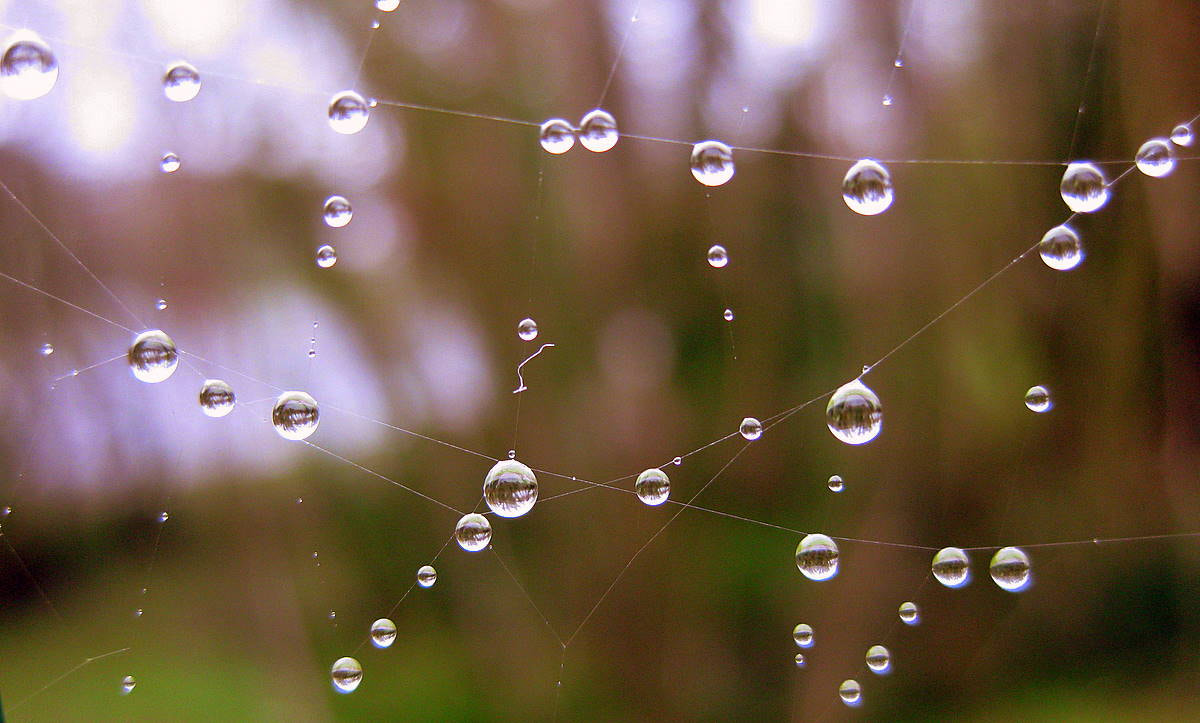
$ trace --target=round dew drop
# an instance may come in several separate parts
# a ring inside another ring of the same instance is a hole
[[[44,356],[48,356],[54,353],[54,347],[49,343],[44,343],[40,348],[39,353]]]
[[[205,379],[199,394],[199,403],[204,414],[209,417],[218,418],[228,415],[234,408],[236,399],[233,389],[227,382],[217,379]]]
[[[352,206],[346,198],[339,195],[332,195],[325,200],[323,207],[323,217],[324,221],[329,227],[336,228],[344,227],[351,221],[353,214]]]
[[[931,567],[932,574],[938,582],[947,587],[954,588],[965,586],[969,581],[969,559],[966,553],[961,549],[953,547],[947,547],[935,554]]]
[[[330,268],[336,264],[337,260],[336,250],[332,245],[324,244],[317,249],[315,257],[315,261],[317,266],[324,269]]]
[[[861,687],[859,683],[851,678],[843,682],[839,687],[839,696],[844,703],[849,706],[858,706],[861,702]]]
[[[801,653],[797,653],[794,658],[795,663],[796,667],[801,667],[801,668],[806,666],[806,661],[805,656]]]
[[[891,671],[891,661],[890,652],[884,645],[873,645],[867,651],[865,657],[866,663],[869,669],[877,674],[883,675]]]
[[[844,489],[844,483],[843,478],[835,474],[830,477],[828,481],[828,489],[833,492],[838,493],[842,492]]]
[[[989,567],[989,572],[995,584],[1006,591],[1019,592],[1027,588],[1031,578],[1031,571],[1029,559],[1025,552],[1015,547],[1004,547],[997,551],[992,558]]]
[[[536,322],[531,318],[525,318],[518,323],[517,329],[518,337],[524,341],[533,341],[538,335],[538,327]]]
[[[163,78],[163,90],[166,97],[170,100],[176,102],[186,102],[195,98],[201,90],[201,81],[199,73],[195,67],[186,62],[178,61],[167,68]]]
[[[809,534],[802,539],[796,550],[796,564],[804,576],[811,580],[818,581],[824,581],[834,577],[838,574],[839,551],[835,542],[828,536],[821,534]]]
[[[842,193],[844,201],[851,210],[862,215],[877,215],[887,210],[893,202],[893,187],[889,172],[883,165],[873,159],[864,159],[855,163],[849,170],[843,180]]]
[[[155,303],[155,309],[159,311],[163,311],[167,309],[168,305],[166,300],[163,298],[159,298]]]
[[[490,524],[485,516],[475,513],[470,513],[463,516],[457,524],[454,533],[456,541],[463,550],[470,552],[476,552],[484,549],[489,545],[492,533]]]
[[[725,184],[734,176],[735,168],[730,147],[718,141],[711,140],[701,142],[694,145],[690,159],[690,165],[692,174],[697,181],[706,186],[713,187]]]
[[[136,686],[137,682],[134,676],[130,675],[126,675],[122,680],[120,688],[120,693],[123,695],[127,695],[133,691]]]
[[[143,382],[154,383],[165,381],[173,374],[178,365],[178,354],[174,342],[162,330],[148,330],[138,335],[129,349],[127,356],[129,365],[134,377]]]
[[[635,483],[635,491],[638,498],[645,504],[649,506],[658,506],[667,501],[670,491],[670,484],[668,476],[660,469],[652,468],[644,471],[639,475]]]
[[[424,565],[418,569],[416,578],[418,585],[424,588],[430,588],[437,582],[437,571],[432,565]]]
[[[594,109],[585,115],[581,120],[578,133],[580,142],[587,150],[598,153],[607,151],[615,146],[619,138],[619,134],[615,120],[612,115],[601,109]]]
[[[735,318],[732,309],[726,308],[723,313],[723,318],[727,321],[731,321]]]
[[[329,124],[333,130],[339,133],[348,135],[357,133],[363,129],[369,120],[369,107],[365,99],[355,91],[347,90],[334,95],[329,103],[328,114]]]
[[[181,161],[179,156],[172,152],[167,152],[160,158],[160,170],[164,173],[173,173],[181,167]]]
[[[1036,413],[1043,413],[1052,409],[1052,402],[1049,392],[1045,387],[1038,385],[1028,389],[1025,395],[1025,404],[1027,408]]]
[[[373,622],[370,628],[370,637],[373,645],[377,648],[382,649],[390,647],[394,641],[397,635],[397,629],[395,623],[391,620],[384,617]]]
[[[1187,124],[1179,124],[1171,131],[1171,141],[1177,145],[1183,147],[1190,147],[1194,139],[1192,128]]]
[[[1079,237],[1075,231],[1066,225],[1060,225],[1048,230],[1038,244],[1038,251],[1041,258],[1048,267],[1057,270],[1071,270],[1078,266],[1084,258],[1083,248]]]
[[[272,411],[272,423],[279,435],[285,439],[297,441],[306,439],[316,431],[319,423],[319,408],[314,398],[302,391],[285,391],[277,399]]]
[[[879,435],[882,425],[882,408],[878,396],[860,381],[856,379],[837,389],[831,397],[826,410],[828,427],[835,437],[847,444],[858,445],[872,441]]]
[[[1066,167],[1060,186],[1061,196],[1070,210],[1075,213],[1091,213],[1097,211],[1105,205],[1110,197],[1106,179],[1097,166],[1084,162],[1073,162]]]
[[[400,3],[400,0],[375,0],[375,5],[377,9],[383,12],[391,12],[397,9]]]
[[[0,59],[0,89],[11,98],[21,100],[35,99],[46,95],[55,85],[59,72],[57,61],[49,46],[34,32],[27,30],[17,30],[8,37],[3,55]]]
[[[797,646],[804,648],[811,648],[814,642],[814,632],[812,627],[805,623],[798,623],[793,630],[793,638]]]
[[[573,128],[565,119],[553,118],[542,123],[539,130],[539,141],[541,146],[546,152],[557,155],[565,153],[575,145],[575,133]]]
[[[910,626],[919,624],[919,610],[916,604],[907,600],[899,606],[898,612],[900,620]]]
[[[1155,138],[1147,141],[1140,147],[1135,156],[1135,161],[1138,169],[1144,174],[1151,177],[1162,177],[1168,175],[1173,169],[1176,163],[1170,143],[1166,139]]]
[[[531,510],[536,502],[538,494],[538,485],[535,475],[529,467],[514,459],[506,459],[496,462],[486,475],[483,485],[483,496],[490,510],[501,517],[512,518],[522,516]]]
[[[762,437],[763,430],[762,424],[758,419],[750,417],[746,417],[742,421],[739,427],[739,433],[747,440],[754,441]]]
[[[362,681],[363,672],[361,665],[354,657],[343,657],[334,662],[331,668],[331,681],[334,688],[338,693],[347,694],[354,692]]]
[[[723,268],[728,264],[729,260],[727,251],[722,245],[712,245],[707,252],[707,258],[709,265],[715,268]]]

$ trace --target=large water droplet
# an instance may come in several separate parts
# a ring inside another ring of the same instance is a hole
[[[843,682],[839,687],[839,697],[847,706],[858,706],[861,702],[861,687],[859,683],[851,678]]]
[[[1166,139],[1154,138],[1147,141],[1140,147],[1135,156],[1136,167],[1144,174],[1153,177],[1162,177],[1168,175],[1174,168],[1175,162],[1171,145]]]
[[[417,584],[424,588],[430,588],[437,582],[437,570],[431,565],[424,565],[417,570]]]
[[[890,672],[891,666],[891,661],[890,652],[884,645],[872,645],[867,651],[865,657],[866,663],[869,669],[877,674],[881,675]]]
[[[162,330],[147,330],[138,335],[128,350],[127,359],[134,377],[143,382],[154,383],[165,381],[173,374],[178,365],[178,354],[174,342]]]
[[[1177,125],[1171,132],[1171,140],[1177,145],[1184,147],[1190,147],[1194,139],[1193,132],[1190,126],[1186,123]]]
[[[463,516],[457,523],[454,534],[456,541],[463,550],[470,552],[480,551],[487,547],[490,542],[492,533],[490,524],[485,516],[475,513],[470,513]]]
[[[130,675],[126,675],[122,680],[120,688],[120,693],[123,695],[127,695],[133,691],[136,686],[137,682],[134,676]]]
[[[319,410],[316,400],[304,391],[285,391],[277,399],[272,411],[272,423],[279,435],[287,440],[303,440],[315,432],[319,423]]]
[[[933,575],[942,585],[952,588],[962,587],[969,582],[969,559],[966,553],[961,549],[953,547],[947,547],[936,553],[932,561],[931,570]]]
[[[200,91],[201,87],[200,75],[195,67],[184,61],[178,61],[168,67],[163,78],[163,90],[165,95],[169,100],[177,102],[185,102],[194,99]]]
[[[590,151],[599,153],[610,150],[618,141],[619,135],[615,120],[612,115],[601,109],[593,109],[581,119],[578,136],[581,144]]]
[[[173,173],[181,167],[181,161],[179,156],[173,152],[167,152],[160,158],[160,170],[164,173]]]
[[[900,620],[909,626],[919,624],[919,610],[917,605],[910,601],[905,601],[899,607],[898,612]]]
[[[804,648],[811,648],[814,642],[814,631],[810,624],[800,623],[793,628],[793,638],[797,646]]]
[[[356,133],[362,130],[369,120],[369,107],[364,98],[356,92],[351,90],[347,90],[334,95],[329,103],[328,114],[329,124],[336,132],[347,135]]]
[[[391,620],[387,618],[380,618],[373,622],[370,628],[370,637],[373,645],[377,648],[382,649],[390,647],[394,641],[397,635],[397,629],[395,623]]]
[[[997,551],[992,558],[989,567],[990,574],[996,585],[1005,590],[1012,592],[1018,592],[1024,590],[1029,584],[1031,577],[1031,571],[1029,559],[1025,552],[1015,547],[1004,547]]]
[[[1044,386],[1037,385],[1028,389],[1025,395],[1025,403],[1028,409],[1037,413],[1042,413],[1051,409],[1052,405],[1052,401],[1048,390]]]
[[[554,118],[543,122],[539,130],[539,141],[543,150],[556,155],[566,153],[575,145],[575,131],[566,119]]]
[[[218,418],[228,415],[234,408],[236,399],[233,389],[227,382],[217,379],[206,379],[199,394],[199,402],[204,414],[209,417]]]
[[[722,245],[712,245],[707,252],[707,260],[711,267],[718,268],[723,268],[728,264],[729,260],[727,250]]]
[[[639,475],[635,483],[635,491],[638,498],[647,505],[654,506],[660,505],[668,500],[670,489],[669,477],[660,469],[652,468],[644,471]]]
[[[1046,265],[1055,270],[1068,270],[1076,268],[1084,257],[1083,247],[1079,237],[1075,231],[1066,225],[1060,225],[1048,230],[1038,244],[1038,251],[1041,258]]]
[[[531,510],[536,502],[538,494],[538,485],[535,475],[529,467],[514,459],[507,459],[496,462],[486,475],[483,485],[483,496],[488,506],[493,512],[502,517],[512,518],[522,516]]]
[[[517,331],[520,339],[526,341],[533,341],[538,335],[538,327],[536,322],[531,318],[525,318],[518,323]]]
[[[361,682],[363,674],[361,665],[355,658],[349,657],[338,658],[331,668],[331,680],[334,688],[338,693],[348,694],[354,692]]]
[[[1060,186],[1061,196],[1070,210],[1076,213],[1089,213],[1097,211],[1105,205],[1109,198],[1109,192],[1106,179],[1098,167],[1090,163],[1082,162],[1073,162],[1066,167]]]
[[[692,174],[701,184],[712,187],[719,186],[726,183],[734,176],[735,168],[730,147],[720,141],[710,140],[695,144],[690,157],[690,165]]]
[[[864,159],[855,163],[844,177],[842,189],[844,201],[851,210],[863,215],[877,215],[887,210],[893,202],[893,187],[889,172],[883,165],[872,159]]]
[[[34,32],[27,30],[17,30],[6,39],[4,55],[0,59],[0,89],[11,98],[22,100],[34,99],[46,95],[55,85],[59,71],[57,61],[49,46]]]
[[[324,244],[317,249],[315,257],[316,265],[321,268],[329,268],[335,265],[337,261],[337,256],[335,248],[332,245]]]
[[[840,476],[835,474],[830,477],[828,481],[828,489],[833,492],[838,493],[842,492],[844,489],[844,480]]]
[[[801,572],[810,580],[821,581],[831,579],[838,574],[839,551],[835,542],[829,537],[823,534],[809,534],[802,539],[796,550],[796,563]]]
[[[848,444],[858,445],[869,442],[878,436],[882,427],[882,408],[878,396],[862,382],[856,379],[835,390],[831,397],[826,410],[828,427],[835,437]]]
[[[339,195],[332,195],[325,200],[323,207],[323,218],[325,223],[329,226],[335,228],[344,227],[351,221],[353,214],[352,206],[346,198]]]
[[[739,432],[746,440],[753,441],[761,438],[763,431],[762,423],[758,419],[751,417],[745,417],[742,421],[739,427]]]

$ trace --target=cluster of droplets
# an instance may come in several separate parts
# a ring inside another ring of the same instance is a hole
[[[994,583],[1002,589],[1011,592],[1018,592],[1027,588],[1032,579],[1032,567],[1027,553],[1016,547],[1002,547],[994,554],[989,564],[989,573]],[[966,552],[960,548],[948,547],[936,552],[931,565],[931,571],[935,579],[944,586],[951,588],[963,587],[970,582],[970,560]],[[912,607],[915,621],[915,606]],[[903,620],[904,610],[902,606],[901,613]]]
[[[539,142],[546,152],[556,155],[564,154],[573,148],[577,137],[580,144],[587,150],[598,153],[606,152],[615,146],[620,137],[615,118],[605,110],[597,108],[584,115],[579,124],[578,128],[574,128],[569,122],[561,118],[552,118],[542,123],[539,128]]]

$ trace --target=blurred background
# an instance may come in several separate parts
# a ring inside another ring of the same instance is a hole
[[[858,449],[828,434],[820,401],[770,430],[722,471],[745,442],[730,439],[669,468],[673,499],[687,499],[721,472],[694,504],[773,525],[864,540],[841,542],[841,574],[823,584],[805,580],[793,563],[798,534],[700,510],[686,510],[631,563],[636,552],[680,509],[605,489],[548,497],[651,467],[834,388],[886,353],[1068,217],[1057,190],[1065,159],[1129,160],[1143,142],[1200,113],[1200,6],[1190,2],[1062,2],[734,0],[403,0],[389,13],[368,1],[53,0],[0,3],[0,26],[40,32],[61,67],[55,89],[39,100],[0,99],[0,178],[37,218],[0,198],[0,272],[131,328],[161,328],[192,354],[164,384],[136,382],[122,360],[132,335],[9,280],[0,284],[0,506],[0,692],[8,720],[592,720],[749,719],[1180,720],[1197,706],[1200,537],[1030,548],[1035,584],[1014,596],[987,579],[988,551],[972,552],[972,585],[952,591],[927,578],[932,551],[874,544],[997,546],[1200,531],[1200,249],[1195,214],[1200,165],[1184,160],[1163,180],[1130,173],[1102,211],[1076,220],[1087,260],[1067,273],[1026,258],[868,375],[886,410],[882,436]],[[544,153],[535,127],[388,105],[388,101],[530,121],[578,119],[602,99],[624,133],[853,157],[981,160],[982,164],[890,163],[896,203],[879,217],[856,216],[839,197],[848,162],[736,151],[733,181],[708,190],[688,173],[689,146],[624,138],[609,152]],[[522,519],[494,519],[494,551],[469,555],[447,541],[458,515],[365,472],[357,464],[463,511],[475,508],[490,462],[380,423],[564,475],[540,474],[542,501]],[[268,422],[277,388],[308,390],[323,406],[314,443],[350,462],[278,436]],[[352,87],[380,101],[362,133],[337,135],[325,119],[331,94]],[[202,416],[195,398],[206,376],[230,381],[240,404],[223,420]],[[202,91],[184,104],[163,97],[163,70],[180,58],[200,69]],[[328,667],[344,654],[361,660],[365,679],[352,696],[332,691]],[[344,229],[322,223],[322,202],[333,193],[349,198],[355,215]],[[363,645],[370,622],[389,615],[399,630],[390,650]],[[792,627],[804,621],[817,630],[805,669],[795,667]],[[892,649],[893,673],[877,678],[862,660],[876,642]],[[1054,410],[1035,416],[1022,402],[1034,383],[1051,389]],[[847,677],[863,684],[863,706],[843,707],[836,688]],[[527,391],[515,397],[516,365],[545,341],[556,344],[524,368]],[[38,218],[125,304],[108,295],[49,237]],[[417,568],[437,557],[438,583],[410,591]],[[906,599],[921,606],[921,625],[902,626],[895,610]],[[730,250],[727,268],[710,268],[704,253],[715,242]],[[541,327],[535,343],[518,340],[516,323],[528,315]],[[315,249],[335,245],[337,265],[318,269]],[[177,173],[159,171],[165,152],[180,155]]]

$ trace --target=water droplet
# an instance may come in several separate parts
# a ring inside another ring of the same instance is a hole
[[[720,141],[710,140],[696,143],[693,147],[690,159],[690,166],[692,174],[697,181],[706,186],[714,187],[725,184],[734,176],[735,168],[730,147]]]
[[[1192,128],[1187,124],[1179,124],[1171,131],[1171,140],[1177,145],[1184,147],[1190,147],[1194,139]]]
[[[995,584],[1006,591],[1017,592],[1024,590],[1029,584],[1031,577],[1031,572],[1029,559],[1026,553],[1017,547],[1004,547],[997,551],[992,558],[989,567],[990,574]]]
[[[17,30],[8,37],[5,44],[6,48],[0,62],[0,88],[9,97],[20,100],[36,99],[45,95],[54,87],[59,71],[57,61],[49,46],[34,32],[27,30]]]
[[[1043,413],[1050,410],[1053,404],[1048,390],[1044,386],[1037,385],[1028,389],[1025,395],[1025,404],[1028,409],[1037,413]]]
[[[677,466],[681,465],[682,461],[682,458],[677,456],[678,457],[673,458],[672,463],[673,465]]]
[[[538,335],[538,327],[536,322],[531,318],[525,318],[518,323],[517,331],[520,339],[526,341],[533,341]]]
[[[0,509],[0,516],[5,517],[9,516],[12,512],[13,507],[6,505]]]
[[[1046,265],[1055,270],[1070,270],[1078,266],[1084,258],[1084,251],[1079,237],[1073,229],[1065,225],[1059,225],[1046,232],[1038,245],[1038,251],[1041,258]]]
[[[417,584],[424,588],[430,588],[436,583],[437,577],[437,573],[434,567],[430,565],[424,565],[417,570]]]
[[[485,516],[475,513],[470,513],[463,516],[457,523],[454,534],[456,541],[463,550],[470,552],[477,552],[487,547],[490,542],[492,533],[490,524]]]
[[[502,517],[512,518],[522,516],[531,510],[536,502],[538,494],[538,485],[535,475],[529,467],[514,459],[500,460],[488,471],[483,484],[483,496],[489,508],[496,514]]]
[[[810,624],[800,623],[793,628],[793,638],[797,646],[804,648],[811,648],[814,642],[814,631]]]
[[[893,66],[896,68],[903,68],[905,64],[902,58],[898,56],[894,59]]]
[[[839,551],[837,545],[831,538],[823,534],[809,534],[802,539],[796,550],[796,563],[801,572],[810,580],[822,581],[832,578],[838,574]]]
[[[392,620],[385,618],[381,618],[372,623],[370,630],[370,635],[373,645],[377,648],[382,649],[390,647],[394,641],[397,635],[397,630],[396,626]]]
[[[962,549],[954,547],[947,547],[936,553],[933,559],[931,567],[932,574],[942,585],[952,588],[962,587],[969,583],[970,576],[969,571],[969,559],[967,555]]]
[[[159,311],[163,311],[167,309],[168,305],[166,300],[163,298],[158,298],[155,303],[155,309]]]
[[[306,355],[310,358],[314,358],[317,354],[316,350],[314,349],[309,349]]]
[[[884,645],[873,645],[867,650],[865,658],[867,666],[874,672],[881,675],[890,672],[891,666],[891,661],[890,652]]]
[[[336,619],[337,615],[336,611],[331,609],[328,614],[327,617],[331,621]]]
[[[885,94],[882,98],[881,102],[882,106],[887,107],[891,107],[894,103],[893,97],[889,94]]]
[[[398,8],[401,0],[375,0],[375,5],[378,10],[385,12],[391,12]]]
[[[842,492],[844,488],[844,483],[843,478],[835,474],[830,477],[828,481],[828,489],[836,493]]]
[[[369,120],[369,110],[366,100],[357,92],[350,90],[345,90],[333,96],[328,109],[329,124],[336,132],[347,135],[357,133],[363,129]]]
[[[651,506],[661,505],[668,500],[670,489],[669,477],[660,468],[651,468],[642,472],[638,477],[635,483],[635,491],[638,498],[645,504]]]
[[[54,353],[54,347],[49,343],[44,343],[40,348],[40,354],[44,356],[48,356]]]
[[[333,246],[326,244],[321,246],[317,249],[315,258],[317,266],[321,268],[329,268],[335,265],[337,260],[337,256],[336,251]]]
[[[723,318],[727,321],[731,321],[734,319],[734,315],[731,309],[726,308],[723,313]]]
[[[797,653],[794,658],[795,663],[796,667],[801,667],[801,668],[806,666],[806,661],[805,656],[801,653]]]
[[[1145,175],[1153,177],[1162,177],[1168,175],[1174,168],[1175,162],[1171,145],[1165,138],[1154,138],[1147,141],[1140,147],[1135,156],[1137,168]]]
[[[910,626],[919,624],[919,610],[917,605],[909,600],[901,604],[898,609],[899,619]]]
[[[166,510],[159,513],[157,520],[161,523],[164,523],[169,520],[169,514]]]
[[[858,706],[861,702],[861,687],[858,682],[852,679],[847,679],[839,687],[839,696],[844,703],[849,706]]]
[[[860,381],[856,379],[837,389],[831,397],[826,410],[828,427],[835,437],[848,444],[858,445],[869,442],[878,436],[882,427],[882,408],[878,396]]]
[[[377,20],[373,20],[370,26],[372,30],[378,29],[380,26],[380,22]]]
[[[331,678],[334,689],[339,693],[348,694],[353,692],[361,683],[363,672],[360,663],[352,657],[343,657],[334,662],[331,668]]]
[[[138,335],[128,350],[127,359],[134,377],[143,382],[154,383],[165,381],[173,374],[178,364],[178,353],[174,343],[162,330],[148,330]]]
[[[563,119],[557,118],[552,118],[541,124],[539,132],[539,141],[543,149],[549,153],[557,155],[565,153],[575,145],[575,133],[570,123]]]
[[[201,87],[200,75],[195,67],[186,62],[179,61],[169,66],[163,77],[163,90],[165,95],[169,100],[177,102],[185,102],[194,99],[200,91]]]
[[[753,441],[758,439],[762,436],[763,428],[761,423],[758,419],[750,417],[745,417],[742,421],[739,427],[739,432],[746,440]]]
[[[130,675],[126,675],[122,680],[120,688],[120,693],[123,695],[127,695],[133,691],[136,686],[137,682],[134,676]]]
[[[1061,181],[1060,190],[1062,198],[1071,211],[1077,213],[1089,213],[1097,211],[1105,205],[1109,198],[1109,192],[1106,179],[1097,166],[1084,162],[1073,162],[1068,165]]]
[[[507,458],[510,460],[514,460],[516,457],[516,450],[510,449],[506,454]]]
[[[303,499],[302,497],[297,497],[296,500],[296,504],[302,504],[304,500]]]
[[[137,608],[134,613],[134,617],[136,618],[140,618],[143,616],[144,612],[142,608]]]
[[[236,399],[233,389],[227,382],[217,379],[205,379],[199,394],[199,402],[203,413],[208,417],[219,418],[228,415],[234,408]]]
[[[175,173],[181,166],[181,161],[178,155],[173,152],[167,152],[160,158],[160,168],[163,173]]]
[[[844,201],[851,210],[862,215],[877,215],[887,210],[893,202],[893,187],[889,172],[883,165],[876,161],[868,158],[856,162],[849,170],[843,180],[842,192]]]
[[[332,195],[325,200],[323,207],[323,217],[324,221],[329,227],[336,228],[344,227],[351,221],[353,214],[352,206],[346,198],[339,195]]]
[[[727,251],[722,245],[712,245],[707,252],[707,260],[711,267],[718,268],[723,268],[728,264],[729,260]]]
[[[599,153],[607,151],[614,147],[619,139],[619,135],[615,120],[612,115],[601,109],[594,109],[585,115],[580,122],[579,139],[581,144],[590,151]]]
[[[319,411],[317,403],[310,395],[301,391],[285,391],[277,399],[272,411],[272,423],[279,435],[287,440],[304,440],[316,430],[319,423]]]

